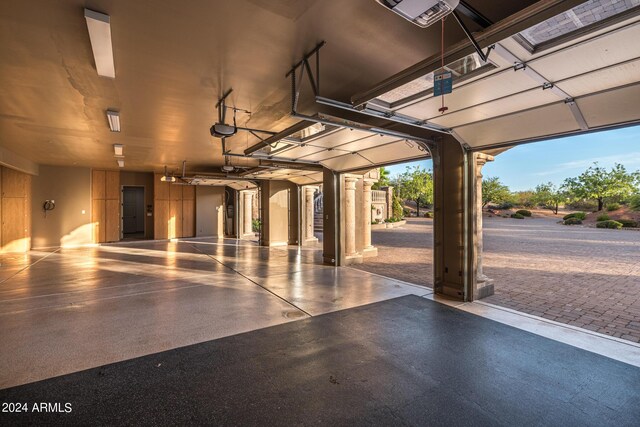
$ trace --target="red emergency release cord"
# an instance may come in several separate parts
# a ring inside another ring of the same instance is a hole
[[[444,29],[445,19],[444,16],[441,20],[442,24],[441,33],[441,63],[442,71],[444,72],[445,63],[444,62]],[[441,91],[442,107],[438,110],[443,114],[449,109],[445,105],[444,82],[442,77],[440,81]]]

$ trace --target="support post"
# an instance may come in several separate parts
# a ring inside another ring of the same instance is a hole
[[[472,296],[474,300],[480,299],[494,294],[494,289],[493,280],[487,277],[483,271],[483,220],[482,181],[483,177],[482,173],[482,169],[485,164],[494,160],[493,156],[482,153],[474,153],[475,169],[475,207],[476,225],[475,229],[476,251],[476,281]]]
[[[304,186],[303,189],[302,199],[303,207],[303,235],[302,244],[315,244],[318,240],[314,234],[314,196],[319,187],[316,186]]]
[[[363,257],[370,257],[377,256],[378,252],[376,248],[371,244],[371,240],[372,200],[372,186],[377,180],[364,179],[363,184],[363,201],[362,205],[363,237]]]
[[[356,182],[363,177],[360,176],[348,174],[344,176],[344,227],[345,249],[345,263],[350,264],[362,262],[362,255],[357,252],[356,243]]]
[[[252,223],[252,215],[253,211],[252,207],[253,197],[253,192],[248,191],[244,191],[243,194],[243,236],[253,236]]]

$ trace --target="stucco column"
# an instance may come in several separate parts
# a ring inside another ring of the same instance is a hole
[[[252,202],[253,194],[250,192],[244,192],[244,197],[243,201],[244,205],[243,214],[244,218],[244,227],[243,231],[245,235],[249,235],[253,233],[252,226]]]
[[[356,238],[355,234],[356,230],[355,217],[355,197],[356,183],[359,178],[348,176],[345,179],[345,216],[344,214],[345,220],[345,254],[347,257],[352,256],[357,254],[356,247]]]
[[[374,182],[369,180],[365,179],[363,183],[363,242],[364,250],[370,249],[372,248],[371,241],[371,218],[372,194],[371,190]]]
[[[483,153],[476,153],[476,187],[475,191],[476,197],[476,238],[477,260],[477,280],[479,288],[484,282],[489,282],[490,280],[483,272],[483,217],[482,184],[483,177],[482,173],[482,169],[485,164],[494,160],[494,157]]]

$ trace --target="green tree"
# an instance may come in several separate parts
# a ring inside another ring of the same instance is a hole
[[[416,201],[418,217],[420,213],[420,205],[431,205],[433,202],[433,178],[430,170],[422,169],[419,165],[413,168],[409,167],[396,179],[396,188],[400,197],[406,200]]]
[[[598,212],[603,209],[605,201],[619,201],[629,197],[638,190],[638,182],[640,178],[639,172],[631,173],[627,172],[624,166],[616,163],[614,167],[609,171],[599,166],[597,162],[576,178],[567,178],[563,184],[574,199],[589,199],[598,201]]]
[[[373,190],[378,190],[382,187],[391,185],[390,184],[390,171],[384,167],[379,168],[379,178],[378,182],[374,183],[372,187]]]
[[[486,206],[490,202],[500,204],[512,201],[513,197],[508,187],[500,182],[499,177],[493,177],[482,180],[482,207]]]
[[[541,184],[536,187],[531,199],[534,204],[541,206],[552,211],[557,215],[560,204],[565,203],[568,197],[566,191],[562,188],[557,187],[553,183],[549,182],[545,184]]]
[[[535,206],[535,202],[533,200],[534,195],[534,191],[528,190],[524,191],[520,191],[513,193],[513,197],[517,205],[527,208],[531,208]]]

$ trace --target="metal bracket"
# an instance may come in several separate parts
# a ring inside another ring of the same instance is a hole
[[[519,63],[515,63],[513,67],[514,71],[517,71],[526,69],[527,66],[526,63],[520,62]]]
[[[477,53],[479,55],[483,62],[487,63],[489,56],[490,52],[495,48],[495,44],[488,47],[486,53],[483,52],[482,49],[477,42],[470,31],[466,26],[456,11],[454,9],[453,15],[465,34],[471,42]]]
[[[325,41],[321,41],[297,63],[285,74],[285,78],[291,77],[291,113],[296,115],[298,101],[300,96],[301,84],[305,74],[306,74],[310,83],[315,98],[320,95],[320,50],[326,43]],[[310,59],[315,55],[315,73],[310,64]],[[299,80],[296,75],[298,68],[301,68]]]

